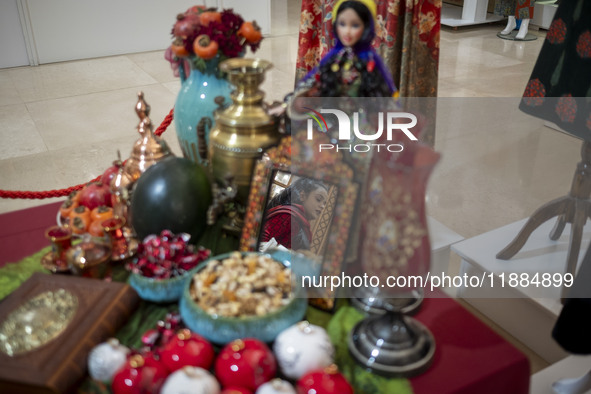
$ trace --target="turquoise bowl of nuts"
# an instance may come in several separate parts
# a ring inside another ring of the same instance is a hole
[[[255,338],[265,342],[272,342],[280,332],[303,319],[308,303],[304,290],[296,285],[296,280],[288,266],[266,254],[254,252],[234,252],[212,257],[191,271],[191,279],[187,282],[180,300],[180,314],[187,327],[214,343],[224,345],[236,339],[247,338]]]

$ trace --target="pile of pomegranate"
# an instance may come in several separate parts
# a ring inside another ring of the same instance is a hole
[[[59,211],[60,215],[61,225],[70,227],[74,234],[78,234],[89,233],[93,236],[102,237],[104,233],[102,222],[113,216],[113,206],[112,195],[110,185],[111,181],[117,174],[119,168],[115,164],[106,170],[98,181],[89,183],[80,190],[71,193],[66,200],[62,204]]]

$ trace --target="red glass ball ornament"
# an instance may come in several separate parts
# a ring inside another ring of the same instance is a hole
[[[111,388],[114,394],[131,394],[158,393],[162,385],[170,373],[167,368],[150,354],[145,356],[139,355],[135,355],[131,356],[122,368],[114,375]]]
[[[344,376],[340,373],[335,365],[333,365],[322,370],[311,371],[303,376],[297,383],[297,394],[308,394],[312,393],[319,394],[353,394],[354,390]]]
[[[275,376],[277,368],[275,357],[266,344],[256,339],[246,338],[248,339],[238,339],[228,344],[223,348],[215,362],[215,373],[223,388],[232,386],[243,387],[254,391],[262,384],[270,380]]]
[[[253,394],[253,391],[250,390],[245,388],[233,386],[226,388],[222,390],[220,394]]]
[[[198,334],[194,333],[187,329],[183,329],[169,340],[160,351],[160,359],[172,373],[173,372],[185,366],[193,366],[200,367],[208,371],[211,367],[215,356],[215,352],[212,344]]]

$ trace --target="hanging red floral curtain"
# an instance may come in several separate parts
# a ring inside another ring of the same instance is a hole
[[[377,1],[377,14],[376,35],[374,46],[391,72],[395,83],[402,97],[437,97],[437,89],[441,8],[441,0],[389,0],[385,1]],[[302,0],[302,7],[299,40],[298,57],[296,65],[296,82],[317,64],[333,45],[332,26],[332,9],[337,0]],[[423,131],[423,140],[429,143],[434,143],[434,125]]]

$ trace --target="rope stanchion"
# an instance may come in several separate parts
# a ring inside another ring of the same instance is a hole
[[[167,128],[171,123],[173,119],[174,115],[174,108],[172,108],[159,126],[155,131],[155,135],[160,136]]]
[[[42,199],[67,196],[74,191],[80,190],[88,183],[98,181],[101,177],[99,176],[86,183],[73,186],[63,189],[44,191],[16,191],[0,190],[0,198],[5,199]],[[173,119],[174,108],[173,108],[154,132],[159,137],[167,128],[171,123]]]

